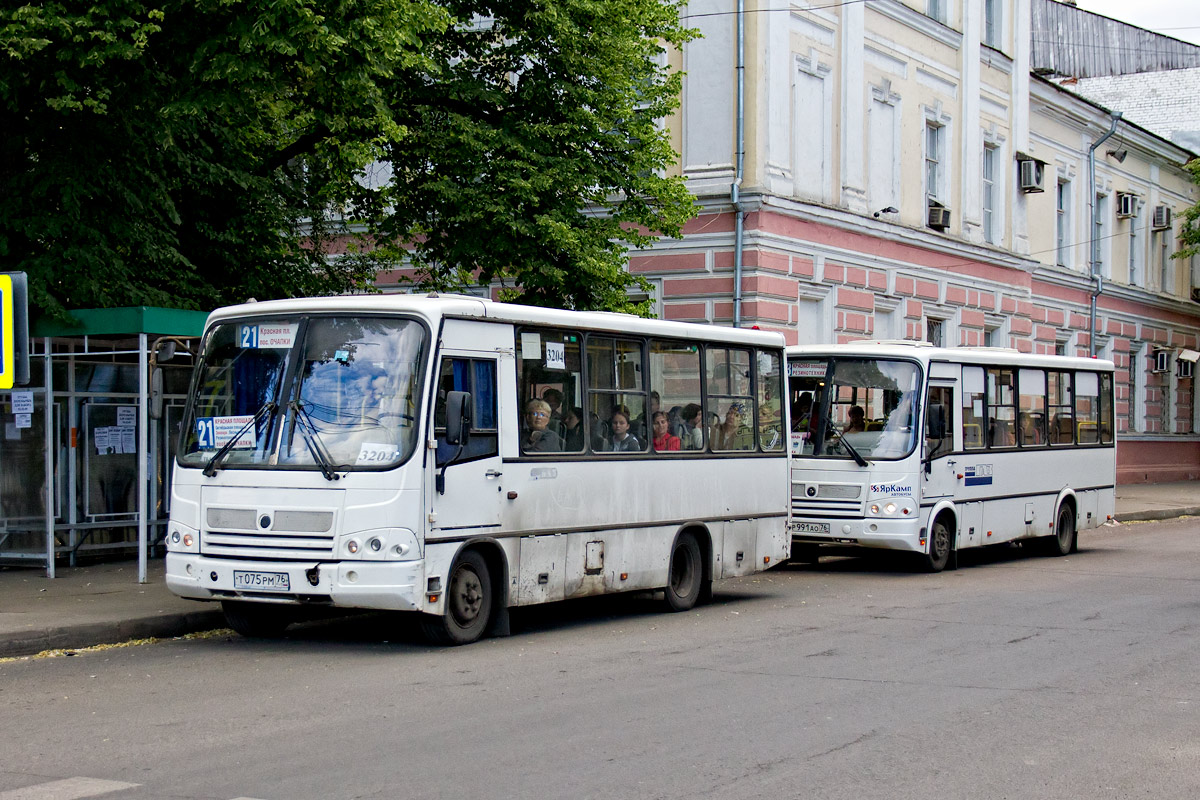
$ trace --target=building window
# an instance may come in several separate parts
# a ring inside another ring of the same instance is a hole
[[[1098,273],[1106,278],[1110,277],[1106,255],[1107,243],[1106,229],[1107,195],[1101,194],[1096,194],[1094,200],[1094,212],[1092,236],[1092,246],[1089,260],[1094,252],[1096,261],[1095,268]]]
[[[1173,261],[1170,252],[1171,231],[1167,230],[1159,234],[1159,253],[1160,291],[1171,294],[1175,293]]]
[[[925,160],[925,189],[927,200],[937,200],[939,195],[944,147],[944,127],[932,122],[927,122],[926,127]]]
[[[1129,248],[1128,267],[1128,283],[1132,286],[1138,286],[1141,280],[1141,262],[1140,241],[1138,237],[1137,216],[1130,218],[1128,244]]]
[[[984,0],[984,20],[983,43],[988,46],[999,49],[1002,30],[1001,9],[1001,0]]]
[[[945,346],[944,339],[944,321],[939,319],[928,318],[926,322],[926,340],[933,345],[939,347]]]
[[[928,0],[927,9],[927,15],[939,22],[945,23],[948,0]]]
[[[995,210],[997,193],[995,182],[996,146],[985,145],[983,152],[982,219],[984,240],[990,244],[996,244],[998,240]]]
[[[1057,184],[1056,195],[1057,232],[1056,241],[1057,264],[1064,267],[1069,266],[1070,228],[1070,182],[1060,178]]]

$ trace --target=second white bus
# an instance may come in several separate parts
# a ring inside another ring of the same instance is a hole
[[[1024,354],[999,348],[938,348],[919,343],[859,343],[833,346],[788,347],[788,376],[791,417],[793,560],[818,559],[822,544],[888,549],[914,555],[925,569],[936,572],[953,563],[957,550],[1011,541],[1036,541],[1049,554],[1065,555],[1076,549],[1078,531],[1106,523],[1113,515],[1115,474],[1113,363],[1104,360]]]

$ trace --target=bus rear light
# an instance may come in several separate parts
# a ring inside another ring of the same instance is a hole
[[[352,554],[356,554],[359,549],[359,543],[355,540],[350,540],[346,545],[348,552]]]
[[[763,559],[763,563],[765,564],[769,564],[770,562],[770,556],[764,556]]]
[[[192,534],[189,533],[184,535],[182,540],[184,546],[190,548],[193,544],[194,540]]]
[[[620,581],[624,581],[628,579],[628,573],[624,572],[623,571],[620,575]]]
[[[440,594],[436,593],[427,593],[427,599],[430,604],[436,604],[440,598]]]

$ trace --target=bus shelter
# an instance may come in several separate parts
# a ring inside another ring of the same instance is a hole
[[[149,552],[164,534],[170,499],[170,472],[197,343],[207,316],[205,312],[149,307],[72,310],[73,323],[39,320],[30,331],[30,383],[0,392],[3,434],[0,438],[0,565],[44,565],[47,577],[54,578],[56,564],[76,565],[82,560],[138,555],[138,582],[145,582]]]

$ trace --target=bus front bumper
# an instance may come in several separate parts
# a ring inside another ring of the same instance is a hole
[[[837,544],[923,553],[927,549],[923,542],[920,521],[915,519],[860,518],[825,520],[807,520],[794,517],[791,526],[793,544]]]
[[[277,562],[214,558],[188,553],[168,553],[166,557],[166,582],[169,590],[182,597],[201,600],[240,600],[284,604],[308,604],[338,607],[406,611],[426,611],[421,583],[425,563],[421,560],[397,562],[348,561],[342,562]]]

